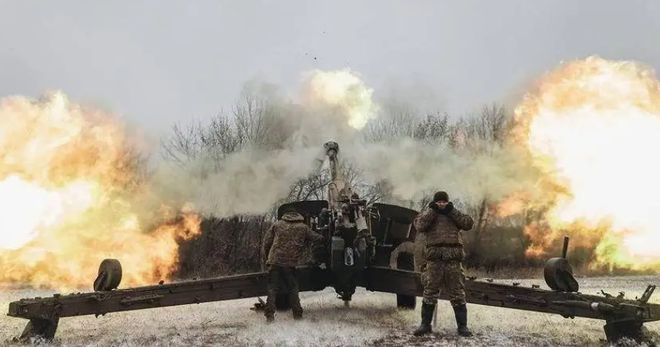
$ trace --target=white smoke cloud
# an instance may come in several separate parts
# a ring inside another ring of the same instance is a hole
[[[316,159],[322,154],[319,148],[307,147],[299,147],[268,151],[250,149],[233,154],[224,160],[222,167],[217,170],[202,177],[193,178],[190,182],[194,187],[191,202],[203,212],[219,216],[229,216],[239,214],[261,214],[272,208],[274,204],[287,196],[290,188],[298,179],[306,176],[318,168]]]
[[[485,198],[491,201],[496,201],[505,197],[512,192],[522,190],[531,190],[535,180],[521,165],[521,161],[514,151],[492,144],[489,151],[480,153],[452,149],[446,145],[425,143],[409,139],[401,139],[391,142],[383,142],[360,145],[349,151],[345,151],[352,162],[358,163],[367,179],[372,182],[385,181],[392,187],[391,194],[395,201],[420,201],[435,190],[447,190],[452,198],[457,198],[465,202],[476,203]]]
[[[534,181],[523,174],[518,158],[512,151],[495,146],[480,154],[468,151],[457,151],[445,145],[431,144],[407,138],[369,143],[364,141],[363,132],[366,124],[379,116],[379,107],[373,99],[373,91],[352,71],[346,69],[334,71],[312,71],[306,75],[297,100],[288,100],[268,94],[272,117],[269,130],[262,135],[278,139],[258,146],[249,146],[217,162],[205,155],[190,163],[188,173],[195,173],[185,186],[186,192],[180,192],[201,211],[218,216],[227,216],[237,214],[258,214],[268,211],[288,195],[292,186],[299,180],[319,170],[323,155],[322,146],[326,141],[334,140],[340,143],[340,155],[362,172],[366,181],[371,183],[386,182],[391,189],[391,202],[417,202],[435,189],[445,189],[453,196],[467,202],[477,202],[484,198],[499,200],[524,185],[531,186]],[[180,177],[172,182],[181,182]]]
[[[186,163],[182,170],[168,166],[159,170],[156,175],[160,185],[166,186],[170,196],[190,202],[200,211],[218,216],[228,216],[238,214],[258,214],[268,211],[278,202],[287,197],[292,186],[299,180],[319,170],[324,157],[323,144],[330,140],[350,142],[357,137],[357,128],[363,127],[368,119],[375,117],[377,108],[371,97],[373,91],[362,82],[359,77],[348,70],[332,71],[313,71],[307,75],[301,87],[298,100],[286,100],[269,88],[265,96],[263,88],[256,87],[242,96],[253,101],[250,107],[260,107],[259,111],[249,110],[255,114],[244,118],[243,122],[251,122],[256,117],[261,117],[256,122],[260,125],[252,127],[254,132],[252,142],[243,148],[220,159],[214,158],[212,153],[205,153]],[[216,141],[209,138],[204,141]],[[173,182],[188,182],[183,184]]]

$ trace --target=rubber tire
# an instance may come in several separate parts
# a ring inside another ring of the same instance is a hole
[[[397,267],[398,269],[414,271],[414,255],[410,253],[406,252],[404,253],[400,253],[397,259]],[[397,303],[397,307],[401,309],[407,309],[414,310],[416,306],[416,296],[402,295],[398,294],[396,295]]]
[[[572,269],[569,263],[565,258],[557,257],[547,260],[544,269],[544,278],[547,284],[551,289],[556,291],[575,292],[579,292],[579,284],[575,278],[574,278]]]
[[[116,259],[104,259],[99,266],[98,275],[94,282],[93,287],[95,291],[109,291],[117,288],[121,282],[122,276],[122,268],[120,262]]]

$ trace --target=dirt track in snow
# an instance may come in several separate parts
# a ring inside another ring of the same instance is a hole
[[[468,305],[470,325],[475,334],[472,338],[459,340],[455,333],[455,325],[450,305],[446,302],[440,302],[436,332],[430,337],[414,338],[409,333],[419,322],[419,307],[414,311],[396,310],[394,295],[358,290],[349,309],[329,290],[317,293],[304,293],[301,300],[306,313],[304,321],[293,321],[288,313],[279,313],[274,324],[266,325],[262,315],[249,309],[256,300],[250,299],[110,314],[97,318],[90,316],[61,319],[55,341],[46,345],[65,346],[193,346],[210,345],[233,346],[359,346],[364,345],[457,346],[606,346],[601,321],[582,319],[565,319],[559,316],[474,305]],[[660,284],[660,276],[638,276],[634,277],[587,278],[579,279],[582,293],[594,294],[603,289],[613,294],[624,291],[629,299],[641,295],[647,284]],[[0,319],[0,344],[13,344],[10,338],[19,335],[26,321],[5,316],[9,302],[24,297],[52,295],[47,291],[21,290],[0,291],[0,309],[3,313]],[[660,321],[646,326],[654,334],[660,334]],[[533,284],[543,285],[542,280],[515,280],[525,286]],[[651,300],[660,304],[660,292]],[[511,283],[511,279],[496,282]]]

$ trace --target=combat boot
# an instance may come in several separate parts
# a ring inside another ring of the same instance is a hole
[[[432,332],[431,324],[435,308],[435,304],[431,304],[423,303],[421,311],[421,325],[412,333],[416,336],[421,336]]]
[[[465,304],[461,304],[463,305],[453,306],[454,311],[457,325],[457,331],[459,335],[465,337],[469,337],[473,335],[471,331],[467,328],[467,309]]]

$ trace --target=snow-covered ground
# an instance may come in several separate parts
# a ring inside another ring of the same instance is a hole
[[[410,332],[419,322],[419,307],[414,311],[396,310],[394,295],[358,290],[349,308],[343,306],[330,289],[322,292],[302,294],[302,303],[305,310],[305,320],[293,321],[289,313],[278,313],[275,323],[267,325],[262,314],[249,310],[255,300],[249,299],[110,314],[97,318],[90,316],[62,319],[53,346],[195,346],[208,345],[231,346],[360,346],[364,345],[387,346],[566,346],[605,345],[602,321],[584,319],[565,319],[560,316],[474,305],[469,305],[470,326],[475,333],[474,337],[460,340],[456,335],[452,311],[448,302],[440,302],[436,331],[433,336],[418,338],[410,336]],[[629,298],[641,295],[647,284],[660,284],[660,276],[639,276],[635,277],[586,278],[580,279],[582,293],[594,294],[603,289],[614,294],[624,290]],[[11,338],[20,334],[26,321],[1,315],[0,320],[0,344],[11,344]],[[47,296],[51,292],[15,289],[0,291],[0,311],[7,312],[7,304],[22,297]],[[660,322],[646,325],[653,334],[660,334]],[[523,285],[542,284],[543,280],[515,280]],[[660,303],[660,292],[652,301]],[[509,283],[514,280],[495,281]]]

